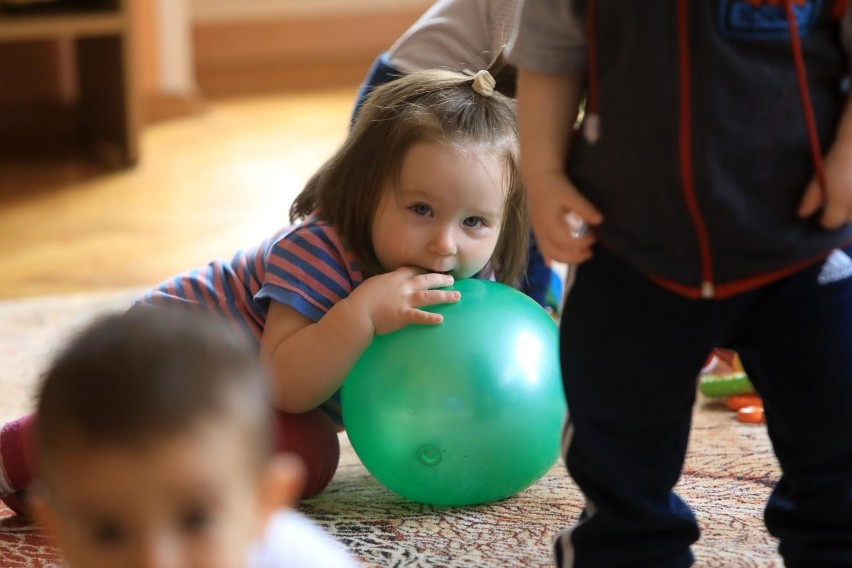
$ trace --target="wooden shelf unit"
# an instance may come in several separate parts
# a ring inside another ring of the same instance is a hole
[[[130,0],[117,0],[108,8],[89,11],[73,10],[63,13],[60,8],[48,11],[0,11],[0,42],[43,41],[70,39],[74,42],[76,54],[76,73],[79,90],[78,106],[81,140],[98,158],[112,166],[127,167],[136,164],[139,156],[139,110],[133,69],[131,33]]]

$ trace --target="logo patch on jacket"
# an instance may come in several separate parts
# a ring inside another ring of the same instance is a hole
[[[723,35],[738,39],[755,40],[783,39],[789,37],[789,25],[784,0],[719,0],[718,7],[719,29]],[[824,0],[793,0],[793,10],[799,35],[804,36],[810,32],[818,18]]]

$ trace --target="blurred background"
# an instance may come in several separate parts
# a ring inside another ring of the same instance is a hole
[[[345,136],[357,89],[375,57],[430,6],[430,0],[0,0],[0,299],[150,286],[171,275],[254,244],[287,223],[289,203],[315,169],[330,155]]]

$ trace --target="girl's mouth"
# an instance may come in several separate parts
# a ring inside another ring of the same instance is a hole
[[[423,270],[427,273],[430,273],[446,275],[453,275],[452,271],[450,270],[444,271],[436,270],[426,267],[422,267],[418,267]]]

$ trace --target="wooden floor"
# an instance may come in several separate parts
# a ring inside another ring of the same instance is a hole
[[[143,133],[141,163],[133,169],[119,172],[107,171],[62,149],[52,149],[49,135],[39,147],[16,148],[14,144],[4,144],[0,151],[0,299],[152,285],[171,275],[256,243],[287,222],[288,205],[307,179],[345,137],[356,86],[336,90],[211,102],[205,113],[147,127]]]

